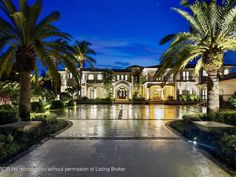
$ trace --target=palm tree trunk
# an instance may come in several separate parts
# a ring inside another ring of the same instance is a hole
[[[31,72],[23,71],[21,71],[20,74],[20,94],[19,111],[19,115],[21,119],[21,120],[28,121],[30,120],[31,101]]]
[[[208,72],[207,85],[208,94],[207,107],[207,112],[210,113],[214,112],[218,112],[220,107],[219,94],[219,80],[218,73],[214,71],[215,72]]]

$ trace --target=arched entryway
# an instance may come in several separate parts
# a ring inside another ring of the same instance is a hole
[[[122,86],[120,86],[117,91],[117,99],[128,99],[128,89],[126,87]]]
[[[129,100],[131,97],[131,83],[130,83],[126,81],[119,81],[115,83],[114,84],[114,96],[116,100]]]

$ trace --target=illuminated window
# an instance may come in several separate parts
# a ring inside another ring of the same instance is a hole
[[[117,80],[120,80],[120,75],[117,75]]]
[[[124,75],[121,75],[121,80],[123,80],[124,79]]]
[[[66,79],[66,75],[64,74],[62,74],[61,77],[64,81]]]
[[[204,89],[202,91],[202,98],[203,100],[207,100],[207,91],[208,90]]]
[[[205,71],[207,70],[203,70],[203,76],[208,76],[207,72]]]
[[[97,80],[102,80],[103,78],[102,74],[98,74],[97,76]]]
[[[69,79],[72,79],[73,76],[72,73],[69,73]]]
[[[225,69],[224,71],[224,75],[228,75],[229,73],[229,69]]]
[[[125,75],[125,80],[128,80],[128,75]]]
[[[85,74],[82,74],[82,80],[85,80]]]
[[[88,76],[88,80],[94,80],[94,75],[93,74],[89,74]]]
[[[185,81],[189,81],[190,79],[190,75],[189,71],[183,71],[182,76],[182,80]]]

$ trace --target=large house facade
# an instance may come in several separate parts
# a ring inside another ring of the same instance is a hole
[[[123,69],[113,69],[113,81],[111,91],[112,95],[115,100],[128,100],[132,99],[134,95],[138,92],[138,97],[143,97],[147,100],[160,101],[164,101],[172,99],[177,99],[179,95],[197,95],[201,99],[205,100],[207,97],[207,92],[206,83],[207,73],[203,70],[196,74],[194,71],[195,65],[189,65],[182,71],[177,74],[175,78],[171,75],[164,85],[161,78],[154,79],[154,75],[160,66],[156,64],[156,66],[145,67],[137,66],[131,66],[127,68]],[[90,99],[103,98],[107,98],[107,91],[104,87],[103,80],[103,74],[106,69],[85,69],[82,71],[81,92],[81,97],[87,97]],[[225,99],[236,92],[236,77],[233,71],[234,65],[226,65],[222,68],[222,72],[220,74],[220,93]],[[76,84],[71,73],[66,69],[59,72],[61,76],[61,92],[64,92],[67,88],[76,87]],[[137,78],[139,78],[139,81],[137,85]],[[167,69],[171,70],[172,68]]]

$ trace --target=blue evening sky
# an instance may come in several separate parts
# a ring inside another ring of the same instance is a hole
[[[85,40],[92,43],[92,47],[97,53],[96,59],[97,61],[96,67],[102,68],[106,67],[111,68],[123,68],[132,65],[139,65],[146,66],[159,64],[160,58],[162,54],[169,45],[160,46],[159,41],[165,36],[169,34],[185,31],[188,31],[188,26],[185,20],[175,12],[171,10],[171,7],[182,7],[179,0],[44,0],[44,8],[43,15],[47,14],[53,10],[57,10],[61,12],[61,20],[60,20],[54,24],[62,30],[69,33],[73,36],[74,40]],[[232,63],[236,59],[235,54],[226,54],[226,63]]]

